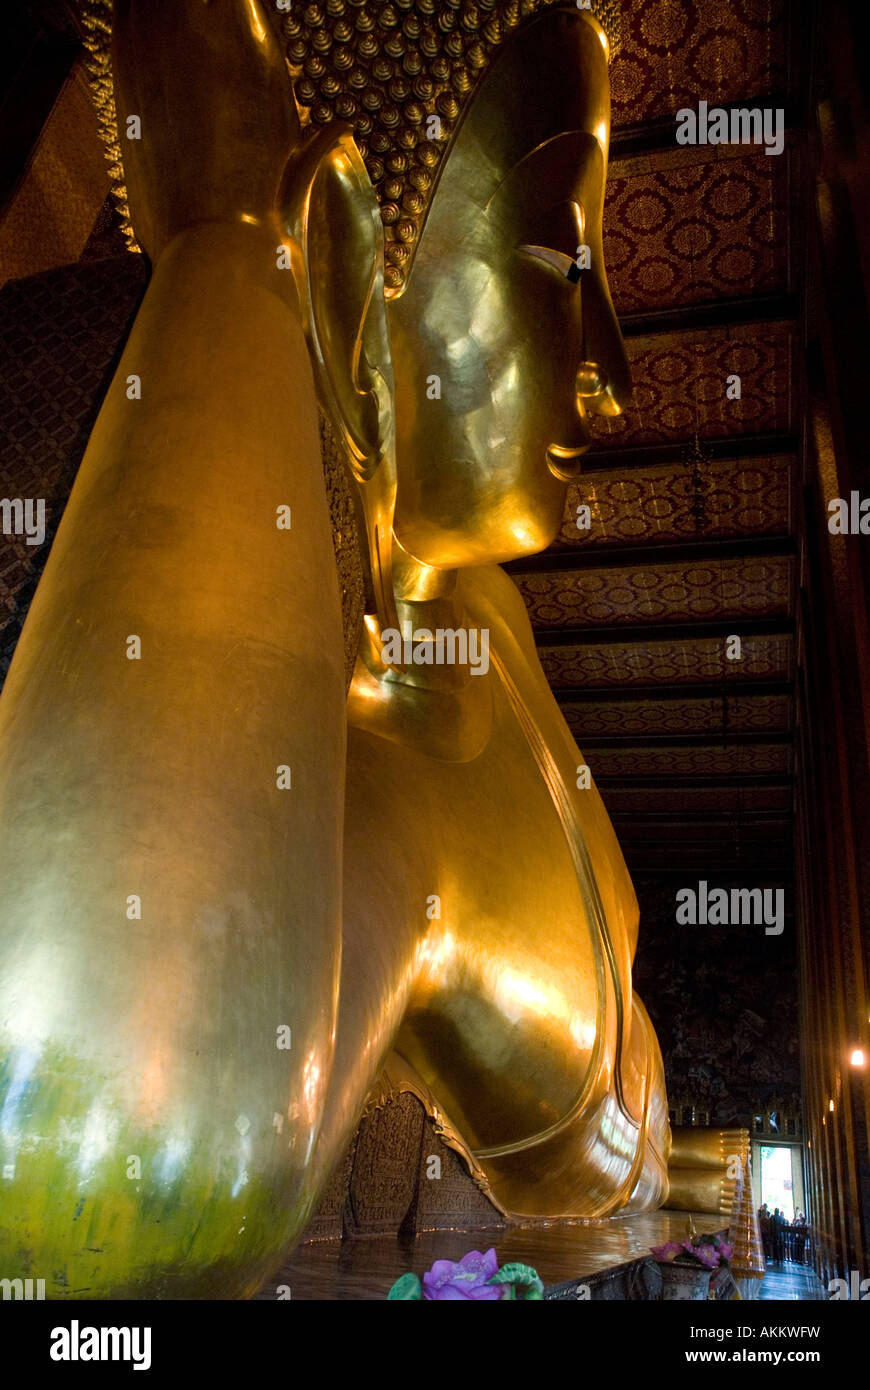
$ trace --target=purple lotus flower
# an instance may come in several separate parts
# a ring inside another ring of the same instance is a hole
[[[498,1271],[498,1259],[494,1248],[483,1254],[476,1251],[468,1252],[459,1263],[438,1259],[423,1277],[423,1298],[428,1301],[490,1301],[501,1300],[507,1286],[488,1285],[487,1281]]]
[[[720,1261],[720,1256],[718,1251],[712,1244],[704,1243],[694,1246],[687,1242],[685,1246],[686,1251],[694,1256],[704,1267],[712,1270],[718,1268]]]
[[[678,1256],[684,1254],[684,1248],[681,1243],[671,1241],[661,1246],[652,1248],[651,1252],[654,1258],[660,1262],[671,1262]]]
[[[652,1248],[651,1253],[656,1260],[661,1263],[675,1262],[688,1263],[687,1256],[705,1268],[716,1270],[722,1261],[730,1260],[733,1252],[730,1244],[720,1241],[715,1237],[701,1237],[694,1239],[687,1239],[682,1242],[669,1241],[661,1246]]]

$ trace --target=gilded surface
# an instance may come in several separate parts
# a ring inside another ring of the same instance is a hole
[[[673,1127],[670,1167],[671,1186],[666,1205],[673,1209],[731,1215],[742,1179],[745,1165],[747,1174],[751,1147],[749,1131],[741,1128],[719,1129],[712,1127]]]
[[[576,780],[582,757],[546,685],[521,595],[496,562],[534,553],[554,540],[594,415],[619,416],[631,383],[603,269],[601,222],[608,143],[607,40],[598,22],[576,10],[544,9],[507,34],[472,92],[446,150],[400,294],[385,295],[383,212],[350,131],[324,124],[303,142],[283,59],[257,0],[142,5],[118,0],[112,41],[116,110],[141,116],[143,139],[129,142],[123,172],[133,223],[155,271],[89,445],[0,701],[0,780],[4,1065],[4,1258],[47,1280],[51,1296],[248,1296],[302,1231],[390,1050],[409,1061],[458,1129],[501,1207],[524,1216],[600,1216],[655,1207],[667,1192],[668,1121],[659,1044],[631,982],[638,903],[598,791]],[[342,599],[321,462],[321,408],[359,490],[358,524],[370,556],[371,596],[349,698],[345,698]],[[433,661],[434,629],[486,636],[487,664]],[[388,661],[385,632],[402,623],[431,634]]]

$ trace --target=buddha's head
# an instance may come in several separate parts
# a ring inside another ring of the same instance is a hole
[[[568,482],[589,442],[588,413],[619,414],[630,393],[629,372],[605,277],[601,225],[609,132],[608,37],[591,11],[539,5],[524,19],[516,4],[397,0],[363,5],[329,0],[324,11],[315,3],[290,22],[290,58],[300,63],[295,90],[321,129],[304,145],[287,184],[291,231],[304,259],[308,319],[327,410],[338,425],[369,495],[371,541],[382,549],[388,516],[402,548],[429,566],[445,569],[504,560],[542,550],[559,532]],[[355,127],[341,134],[341,119]]]
[[[179,227],[211,218],[285,224],[323,406],[349,455],[362,492],[375,579],[388,574],[392,531],[406,553],[440,570],[508,559],[543,550],[558,533],[568,480],[588,444],[587,414],[618,414],[630,393],[629,373],[605,278],[601,221],[609,132],[608,57],[618,35],[618,0],[580,0],[569,9],[545,0],[283,0],[278,11],[258,0],[151,8],[120,0],[90,0],[95,91],[115,174],[121,165],[106,37],[116,22],[129,31],[120,52],[126,111],[165,89],[177,104],[190,66],[207,68],[237,96],[217,103],[208,84],[193,84],[189,128],[196,133],[198,179],[167,195],[161,194],[160,169],[173,161],[178,131],[172,122],[158,122],[128,165],[127,183],[140,241],[154,255]],[[163,35],[160,71],[136,67],[144,33],[156,15]],[[267,15],[282,14],[293,93]],[[283,182],[274,156],[276,149],[291,150]]]

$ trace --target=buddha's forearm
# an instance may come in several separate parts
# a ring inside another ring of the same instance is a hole
[[[119,1295],[134,1275],[139,1297],[159,1275],[164,1296],[183,1295],[188,1276],[213,1267],[216,1292],[237,1293],[254,1284],[307,1215],[307,1170],[330,1070],[340,946],[341,842],[345,736],[341,612],[319,456],[316,409],[305,343],[290,306],[257,268],[269,244],[254,230],[212,227],[185,234],[161,257],[91,439],[0,701],[0,1041],[15,1085],[6,1100],[3,1267],[27,1248],[40,1275],[63,1270],[69,1287]],[[281,507],[290,509],[290,530],[277,526]]]

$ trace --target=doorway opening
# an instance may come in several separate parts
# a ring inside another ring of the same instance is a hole
[[[794,1178],[791,1146],[784,1145],[770,1146],[761,1145],[761,1199],[771,1213],[778,1207],[790,1223],[795,1216],[794,1193]]]

